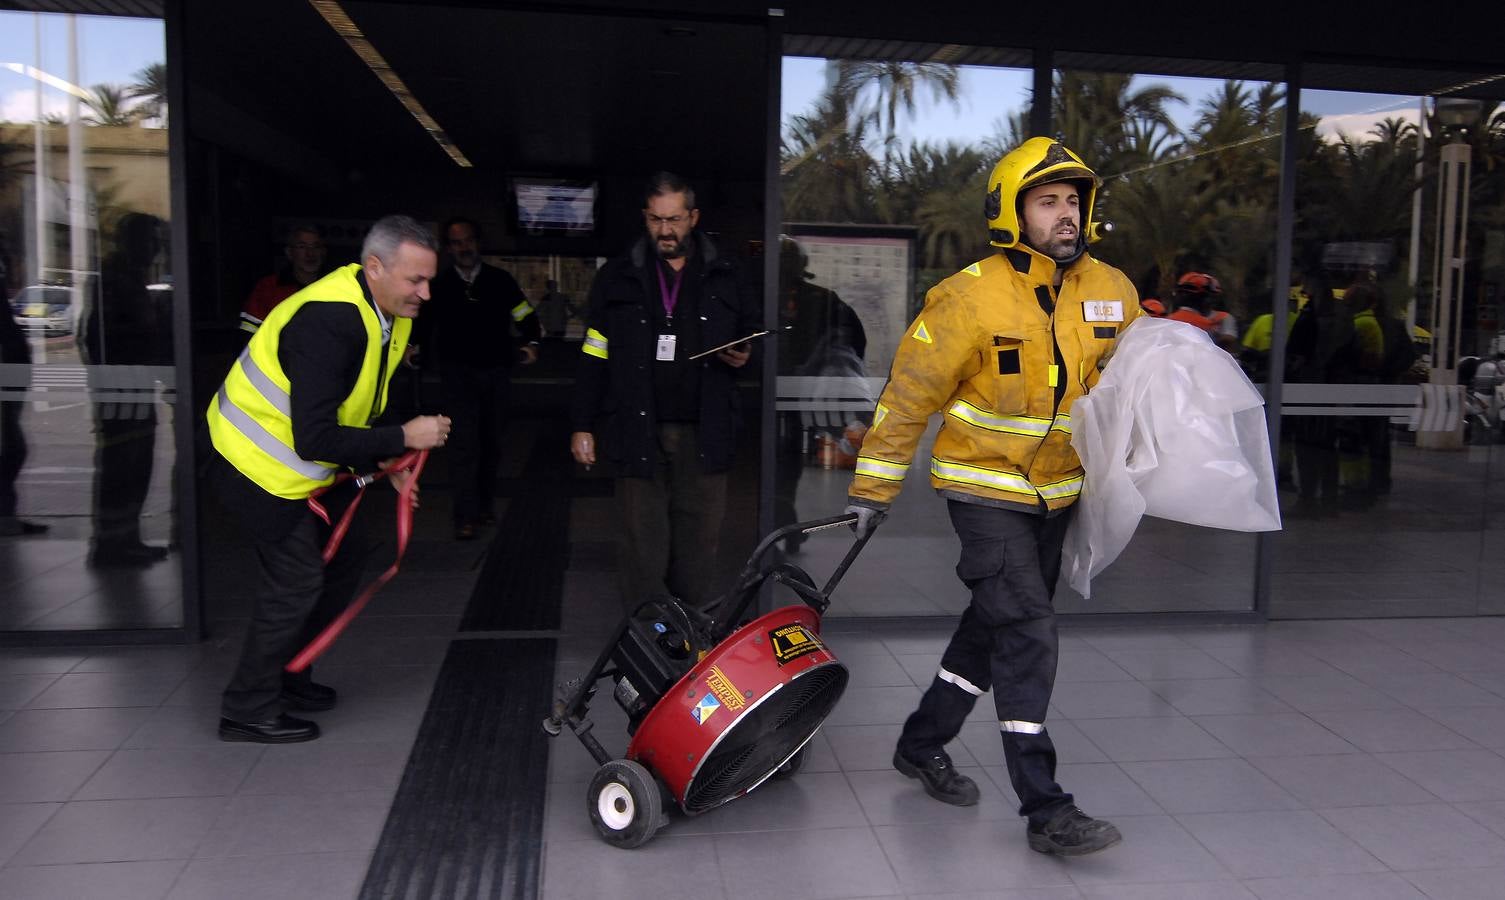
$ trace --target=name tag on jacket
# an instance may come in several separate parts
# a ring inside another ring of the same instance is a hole
[[[1123,308],[1122,301],[1116,300],[1088,300],[1083,302],[1083,320],[1089,322],[1123,322]]]

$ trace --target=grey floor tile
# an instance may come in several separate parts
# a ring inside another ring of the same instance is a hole
[[[1052,705],[1058,708],[1065,717],[1079,722],[1084,719],[1171,716],[1177,715],[1176,709],[1140,682],[1088,682],[1056,684],[1052,697]]]
[[[361,702],[342,696],[338,707],[332,711],[318,713],[317,718],[321,728],[320,742],[411,742],[416,736],[426,710],[426,703],[411,702],[400,705],[389,705],[376,700]],[[618,732],[598,732],[598,737],[604,737]]]
[[[840,660],[850,669],[850,687],[910,686],[916,684],[904,666],[891,654],[885,652],[881,655],[876,654],[856,655],[840,655]]]
[[[959,807],[940,802],[926,794],[920,782],[906,777],[891,769],[886,772],[854,772],[846,774],[867,822],[874,825],[932,822],[956,822],[1014,818],[1017,801],[1007,783],[1001,788],[980,768],[957,768],[958,773],[972,779],[979,786],[980,800],[976,806]],[[843,824],[861,824],[864,820],[859,818]]]
[[[1429,674],[1397,674],[1383,673],[1364,676],[1365,682],[1408,706],[1425,712],[1442,708],[1484,706],[1505,706],[1505,697],[1453,674],[1440,672]]]
[[[1208,813],[1177,816],[1178,821],[1239,878],[1282,877],[1300,875],[1346,874],[1385,871],[1384,864],[1315,813],[1307,811]]]
[[[1235,880],[1176,883],[1126,884],[1118,883],[1082,885],[1082,895],[1090,900],[1254,900],[1255,895]]]
[[[1087,719],[1074,722],[1085,735],[1113,761],[1173,760],[1228,757],[1236,755],[1213,736],[1185,716],[1127,719]]]
[[[1230,872],[1173,818],[1166,816],[1117,817],[1113,821],[1124,836],[1122,844],[1098,853],[1065,861],[1066,870],[1074,882],[1084,888],[1095,885],[1119,885],[1172,882],[1213,882],[1232,879]]]
[[[1363,874],[1315,876],[1299,878],[1275,878],[1250,880],[1245,884],[1262,900],[1426,900],[1426,896],[1403,878],[1395,874],[1367,873]]]
[[[892,772],[892,757],[902,727],[901,723],[878,725],[832,725],[828,722],[822,730],[840,768],[846,772],[886,770]],[[957,765],[974,765],[975,761],[957,741],[947,748]]]
[[[1409,709],[1376,710],[1364,709],[1314,711],[1309,714],[1311,718],[1357,747],[1368,752],[1393,752],[1476,749],[1478,745],[1457,732],[1441,726],[1423,714]]]
[[[1438,708],[1426,710],[1427,716],[1439,722],[1466,738],[1482,746],[1498,749],[1505,748],[1505,703],[1498,706],[1462,708]]]
[[[1105,652],[1109,659],[1140,681],[1179,679],[1227,678],[1238,677],[1238,673],[1202,650],[1188,647],[1180,649],[1113,650]]]
[[[68,803],[11,859],[11,866],[190,858],[229,801],[223,796],[161,799],[91,801]]]
[[[1073,794],[1077,805],[1094,816],[1105,817],[1159,815],[1167,812],[1127,774],[1121,765],[1110,763],[1061,764],[1057,770],[1057,782],[1067,791]],[[1007,769],[1003,767],[991,767],[986,769],[1002,787],[1009,784]]]
[[[29,708],[142,707],[152,707],[161,703],[182,680],[182,676],[167,677],[110,673],[70,673],[60,676],[45,690],[34,697],[25,705]]]
[[[118,647],[102,648],[91,653],[69,671],[76,673],[103,672],[170,678],[181,677],[197,668],[203,660],[205,651],[202,643],[185,646],[159,647]]]
[[[1297,809],[1304,807],[1302,802],[1243,759],[1207,759],[1166,762],[1121,762],[1122,770],[1168,813],[1224,812]]]
[[[1125,681],[1133,680],[1134,676],[1108,656],[1086,645],[1078,649],[1062,650],[1060,657],[1056,679],[1057,684],[1080,682]]]
[[[997,890],[937,894],[931,893],[909,893],[905,895],[906,900],[1082,900],[1086,895],[1075,886],[1063,885],[1047,887]]]
[[[1395,699],[1367,685],[1350,675],[1341,672],[1333,675],[1295,676],[1256,676],[1257,684],[1300,711],[1373,709],[1395,708],[1401,705]]]
[[[1027,849],[1024,823],[1016,818],[995,821],[943,823],[937,822],[880,826],[873,828],[904,893],[983,891],[1006,885],[1013,889],[1071,884],[1066,865]]]
[[[125,862],[16,867],[0,869],[0,900],[128,900],[161,900],[172,888],[186,864],[182,859],[155,861]]]
[[[1181,714],[1190,716],[1199,715],[1256,714],[1264,713],[1291,712],[1293,708],[1248,679],[1240,677],[1227,678],[1189,679],[1144,682],[1145,686],[1172,705]]]
[[[0,752],[88,750],[112,750],[120,746],[153,710],[145,707],[105,707],[77,709],[19,710],[0,724]]]
[[[591,821],[588,810],[589,781],[574,782],[551,782],[547,787],[543,838],[546,844],[558,842],[581,842],[599,839]],[[673,836],[675,828],[685,819],[674,812],[662,835]]]
[[[205,747],[223,745],[217,730],[220,713],[217,696],[211,705],[164,705],[149,711],[147,716],[120,746],[125,749]]]
[[[244,795],[233,798],[197,848],[194,857],[209,858],[250,856],[257,857],[296,853],[345,852],[368,852],[374,850],[391,805],[392,793],[388,791],[357,791],[306,795]]]
[[[1505,840],[1452,806],[1444,804],[1360,807],[1319,810],[1320,814],[1340,830],[1395,870],[1475,867],[1505,860]]]
[[[1482,801],[1480,802],[1465,802],[1455,803],[1454,806],[1475,821],[1489,828],[1497,834],[1505,837],[1505,801]]]
[[[75,650],[56,650],[49,648],[7,648],[0,655],[0,676],[27,674],[64,674],[85,658],[86,653]]]
[[[1434,802],[1437,797],[1368,754],[1355,754],[1249,758],[1249,762],[1311,808],[1422,803]]]
[[[241,857],[221,859],[198,859],[188,862],[167,900],[242,900],[260,897],[300,897],[336,900],[358,897],[371,859],[368,852],[281,855],[270,857]]]
[[[1454,802],[1505,800],[1505,758],[1489,750],[1377,754],[1376,758],[1443,800]]]
[[[0,709],[20,709],[54,684],[62,675],[47,673],[26,673],[22,674],[0,674]]]
[[[287,794],[304,795],[366,790],[384,790],[395,793],[410,754],[410,745],[398,742],[380,743],[329,743],[316,741],[299,744],[268,746],[238,788],[240,794]]]
[[[4,865],[47,821],[62,805],[58,803],[0,803],[0,867]]]
[[[1217,716],[1193,716],[1193,720],[1240,756],[1297,756],[1351,753],[1358,749],[1302,713]]]
[[[828,727],[835,726],[885,724],[901,724],[915,710],[921,695],[920,689],[915,685],[907,683],[901,686],[867,687],[849,687],[827,720]]]
[[[1248,645],[1203,647],[1205,652],[1243,677],[1283,677],[1318,676],[1340,674],[1334,667],[1294,645],[1286,645],[1271,642]]]
[[[846,827],[863,824],[862,809],[846,776],[842,773],[801,773],[792,777],[769,781],[751,793],[706,813],[695,817],[676,816],[670,827],[674,835],[725,834],[754,831],[803,830]]]
[[[637,849],[626,851],[607,845],[598,838],[587,841],[550,841],[544,847],[540,900],[579,900],[586,897],[602,900],[726,900],[715,836],[672,837],[665,833]]]
[[[823,730],[817,732],[806,745],[804,761],[800,772],[808,773],[841,771],[841,767]]]
[[[715,836],[716,856],[722,878],[722,886],[728,900],[766,900],[772,887],[768,877],[770,860],[776,860],[779,871],[799,875],[780,885],[779,892],[791,898],[837,898],[898,894],[898,881],[871,829],[863,827],[796,832],[764,832]],[[831,865],[830,860],[842,860],[841,865]]]
[[[61,752],[0,753],[0,802],[30,802],[67,801],[102,766],[111,754],[107,751],[61,751]]]
[[[1486,868],[1446,871],[1405,872],[1400,874],[1421,890],[1429,900],[1505,900],[1505,865]]]
[[[98,800],[160,797],[225,796],[233,794],[265,750],[262,745],[224,744],[216,747],[131,749],[117,751],[73,796],[79,800]]]

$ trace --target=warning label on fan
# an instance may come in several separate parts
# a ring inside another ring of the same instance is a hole
[[[792,624],[768,632],[774,656],[781,666],[793,660],[823,648],[821,640],[802,625]]]

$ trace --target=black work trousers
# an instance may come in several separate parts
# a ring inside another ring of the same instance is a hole
[[[95,419],[94,486],[94,548],[104,550],[130,550],[141,545],[141,517],[150,486],[153,468],[157,418],[155,407],[148,403],[132,404],[97,403]]]
[[[1046,822],[1074,799],[1055,782],[1056,752],[1044,723],[1054,684],[1058,655],[1058,642],[1052,596],[1060,570],[1062,546],[1071,511],[1051,517],[950,500],[947,508],[962,545],[956,572],[971,592],[971,599],[943,655],[939,672],[904,726],[897,749],[908,758],[921,761],[955,738],[980,695],[992,689],[1009,774],[1020,803],[1019,812],[1034,824]]]
[[[284,711],[280,696],[284,683],[310,680],[310,670],[295,675],[284,673],[284,666],[349,605],[357,587],[368,548],[358,513],[338,552],[326,567],[321,556],[331,528],[310,511],[302,513],[287,533],[269,533],[252,522],[242,522],[254,545],[259,579],[241,658],[222,698],[222,716],[241,722],[266,721]],[[354,495],[347,482],[321,498],[334,522]]]
[[[621,566],[623,602],[629,613],[644,601],[669,595],[700,609],[713,601],[714,573],[726,503],[727,473],[704,474],[698,451],[698,423],[662,423],[657,426],[659,449],[658,463],[652,478],[620,477],[616,489],[622,521],[626,554]]]
[[[493,501],[509,399],[510,378],[507,366],[484,368],[445,364],[440,369],[446,407],[441,412],[451,418],[452,426],[447,448],[453,491],[453,517],[456,525],[475,524],[480,515],[493,513]]]
[[[27,446],[20,421],[24,403],[13,402],[0,402],[0,518],[13,517],[17,514],[18,499],[15,483],[27,457]],[[0,315],[7,314],[0,310]]]

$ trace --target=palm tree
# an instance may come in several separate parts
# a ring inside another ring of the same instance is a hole
[[[874,222],[874,187],[876,163],[865,147],[865,122],[851,118],[844,98],[836,92],[829,92],[809,115],[793,117],[788,126],[781,153],[784,217],[790,221]]]
[[[88,92],[89,96],[82,101],[89,110],[83,119],[90,124],[101,126],[126,126],[132,124],[133,118],[131,110],[127,105],[129,99],[128,88],[107,84],[97,84]]]
[[[1145,162],[1144,149],[1150,146],[1166,149],[1169,145],[1157,135],[1176,138],[1181,132],[1166,109],[1171,102],[1186,103],[1185,98],[1166,85],[1152,85],[1133,90],[1133,75],[1115,73],[1063,72],[1056,79],[1053,102],[1055,127],[1060,140],[1079,154],[1096,171],[1110,176]]]
[[[135,108],[134,112],[142,119],[158,119],[162,127],[167,127],[167,75],[165,63],[157,62],[144,67],[133,75],[134,81],[127,90],[127,97],[141,101]]]
[[[834,90],[847,98],[851,109],[871,123],[880,127],[885,144],[892,144],[896,137],[897,119],[900,111],[911,118],[916,110],[916,93],[923,88],[929,88],[936,103],[945,100],[957,105],[960,94],[960,70],[956,65],[947,63],[886,60],[842,60],[836,62],[837,76]]]

